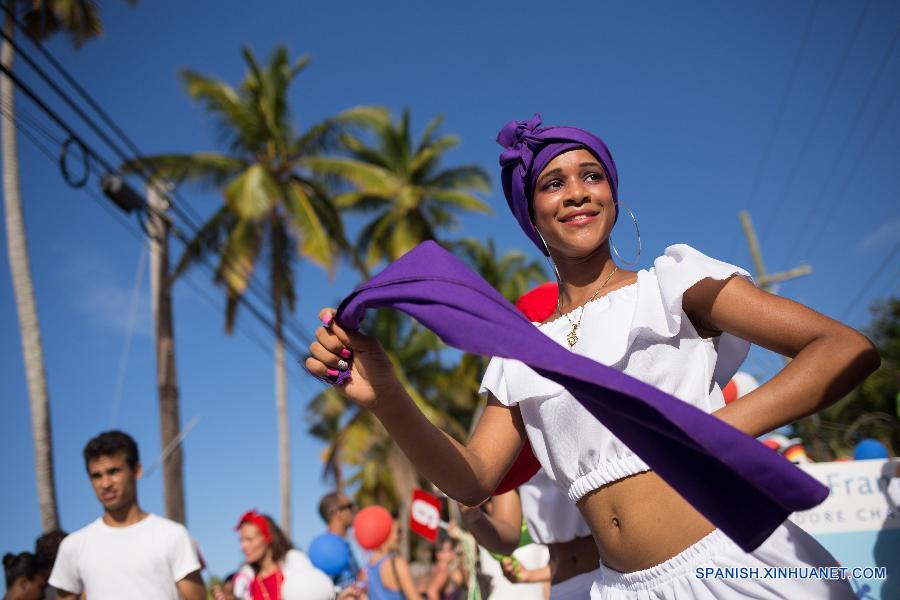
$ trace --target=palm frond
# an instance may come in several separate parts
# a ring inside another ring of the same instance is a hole
[[[437,189],[433,189],[429,191],[429,199],[440,203],[451,209],[485,213],[489,214],[493,212],[492,208],[481,200],[474,196],[465,192],[452,190]]]
[[[281,191],[277,183],[263,165],[257,163],[250,166],[228,184],[223,191],[228,206],[241,220],[257,220],[270,213],[276,205]]]
[[[123,163],[119,168],[125,173],[144,173],[154,178],[161,178],[176,182],[190,182],[206,187],[219,187],[246,167],[246,163],[240,159],[214,152],[201,152],[192,154],[170,154],[139,157]]]

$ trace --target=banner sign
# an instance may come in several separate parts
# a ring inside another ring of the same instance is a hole
[[[866,460],[800,464],[798,466],[830,489],[829,497],[821,504],[810,510],[792,514],[790,519],[809,533],[827,549],[843,567],[851,569],[858,568],[851,583],[858,598],[868,600],[887,598],[900,598],[900,521],[900,461],[894,460]],[[868,573],[880,573],[878,576],[869,577]]]
[[[416,489],[413,493],[412,502],[410,508],[410,530],[422,536],[432,542],[436,541],[441,521],[441,503],[439,499],[432,495],[422,490]]]

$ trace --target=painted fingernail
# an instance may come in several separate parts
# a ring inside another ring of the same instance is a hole
[[[352,354],[350,350],[346,348],[342,348],[340,352],[340,354],[343,358],[347,359],[351,358]]]
[[[339,371],[334,369],[330,368],[326,370],[327,375],[331,377],[336,377],[339,375]]]
[[[332,321],[333,317],[330,313],[326,313],[321,319],[323,323],[326,327],[330,325]]]

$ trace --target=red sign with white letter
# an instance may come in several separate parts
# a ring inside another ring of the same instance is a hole
[[[410,530],[433,542],[437,539],[438,529],[440,525],[441,507],[441,503],[439,499],[432,495],[422,490],[416,489],[413,493],[412,502],[410,508]]]

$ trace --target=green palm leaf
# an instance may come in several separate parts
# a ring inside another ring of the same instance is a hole
[[[240,219],[257,220],[270,213],[278,201],[280,193],[279,186],[272,176],[262,165],[257,163],[252,165],[230,182],[223,191],[227,205]]]

